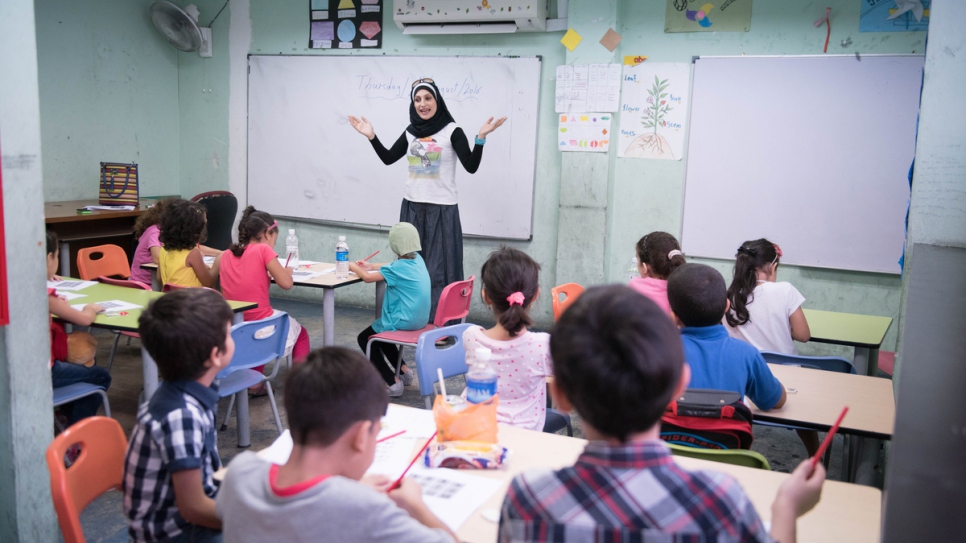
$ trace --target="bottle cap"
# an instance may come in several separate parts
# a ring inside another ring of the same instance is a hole
[[[288,231],[289,235],[295,235],[295,229],[289,229]]]
[[[344,237],[346,236],[339,236],[338,240],[341,242],[344,242],[346,238]]]
[[[491,359],[492,353],[490,349],[483,347],[479,347],[475,349],[476,357],[478,361],[483,362],[487,362]]]

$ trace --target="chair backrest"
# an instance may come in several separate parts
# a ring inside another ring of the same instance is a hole
[[[85,541],[80,522],[80,512],[96,497],[109,490],[121,487],[127,440],[119,423],[112,418],[95,416],[83,419],[57,436],[47,448],[46,459],[50,475],[52,496],[62,534],[66,543],[81,543]],[[80,444],[80,453],[70,467],[65,467],[65,453],[75,444]]]
[[[84,280],[93,280],[100,276],[120,276],[124,278],[129,278],[131,274],[130,265],[127,259],[127,255],[122,248],[116,245],[109,244],[79,249],[76,262],[80,278]]]
[[[464,330],[475,325],[468,323],[463,323],[426,332],[420,335],[416,346],[415,357],[416,370],[419,377],[420,396],[427,396],[433,394],[433,387],[437,380],[437,368],[442,369],[445,378],[468,373],[466,354],[462,338]],[[437,341],[450,337],[454,338],[454,343],[443,346],[437,346]]]
[[[138,281],[114,279],[106,276],[99,276],[96,280],[101,283],[120,287],[140,289],[150,291],[152,290],[151,286],[147,284]]]
[[[852,362],[842,357],[826,356],[805,356],[785,354],[768,351],[760,351],[763,357],[767,363],[796,366],[827,371],[856,374],[856,371]]]
[[[694,448],[671,443],[669,445],[674,455],[683,456],[712,461],[766,470],[771,470],[770,464],[766,458],[760,454],[754,451],[741,449],[721,450],[706,449]]]
[[[573,302],[584,292],[584,288],[580,285],[576,283],[567,283],[551,288],[552,302],[552,308],[554,317],[554,321],[558,320],[560,316],[569,305]],[[563,294],[563,300],[560,299]]]
[[[230,191],[210,191],[193,196],[192,201],[200,203],[206,208],[207,221],[207,238],[204,245],[221,250],[227,250],[232,242],[232,228],[238,208],[237,198]]]
[[[458,320],[462,322],[468,314],[472,299],[473,287],[476,276],[472,276],[468,279],[463,281],[456,281],[446,286],[443,290],[440,296],[434,321],[435,327],[443,327],[448,321]]]
[[[278,314],[264,319],[239,323],[232,326],[231,335],[235,343],[235,352],[229,366],[222,370],[217,377],[222,378],[236,370],[256,367],[264,365],[285,356],[286,343],[290,324],[288,314],[280,311]]]

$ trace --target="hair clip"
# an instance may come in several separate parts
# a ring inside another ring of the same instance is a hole
[[[523,306],[525,299],[524,293],[518,291],[511,294],[506,298],[510,306],[517,305]]]
[[[676,249],[671,251],[667,255],[669,260],[675,256],[684,256],[684,253],[681,251]]]
[[[784,255],[783,254],[782,250],[778,244],[773,244],[774,249],[778,257],[782,257]]]

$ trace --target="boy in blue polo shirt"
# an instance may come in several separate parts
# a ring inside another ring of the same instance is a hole
[[[385,280],[387,287],[380,317],[372,325],[361,332],[356,340],[364,352],[371,336],[382,332],[420,330],[428,324],[431,305],[431,283],[426,264],[418,253],[421,249],[419,234],[411,223],[399,222],[389,230],[389,244],[398,259],[390,264],[377,267],[367,262],[361,261],[349,264],[350,270],[367,283]],[[413,384],[413,375],[404,362],[401,367],[401,381],[395,376],[395,365],[399,355],[399,348],[391,343],[374,342],[370,352],[370,360],[385,381],[391,397],[402,396],[404,387]]]
[[[140,407],[126,456],[123,483],[125,512],[130,521],[129,534],[137,542],[153,541],[221,542],[221,521],[216,514],[214,498],[218,489],[212,475],[221,467],[215,428],[215,416],[219,394],[212,384],[217,373],[228,365],[235,350],[230,331],[232,311],[219,293],[208,289],[184,289],[169,293],[151,303],[139,318],[139,330],[144,346],[156,362],[163,382],[148,402]]]
[[[766,410],[782,407],[787,399],[784,387],[773,375],[758,350],[747,342],[730,337],[722,321],[729,306],[725,281],[718,271],[706,265],[690,263],[678,267],[668,278],[668,298],[675,322],[680,326],[685,358],[691,369],[691,379],[689,387],[733,391],[749,397],[759,409]]]

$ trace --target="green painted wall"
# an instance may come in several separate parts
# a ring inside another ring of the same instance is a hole
[[[178,52],[158,35],[150,21],[149,8],[151,0],[99,0],[92,2],[78,2],[70,0],[37,0],[35,4],[41,113],[41,130],[44,153],[44,196],[47,201],[96,198],[100,161],[138,162],[142,196],[179,193]]]

